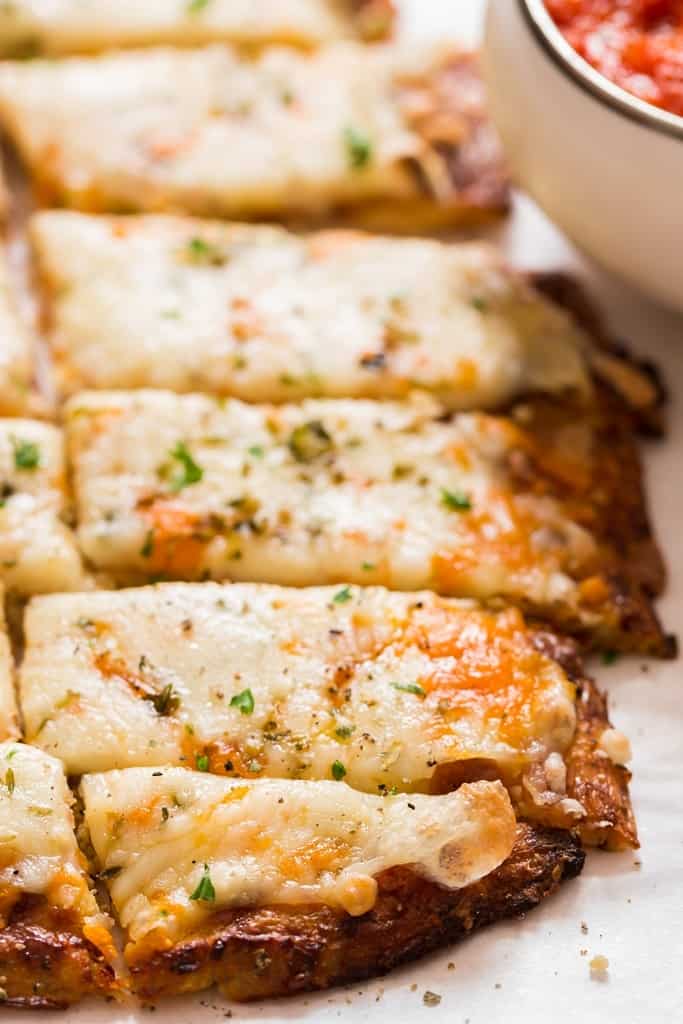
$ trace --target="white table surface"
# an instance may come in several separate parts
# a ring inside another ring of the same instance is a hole
[[[466,942],[368,984],[297,999],[247,1006],[227,1003],[213,994],[158,1003],[152,1019],[164,1024],[213,1024],[226,1018],[270,1024],[287,1021],[321,1024],[339,1020],[367,1024],[442,1024],[566,1024],[679,1024],[683,1019],[683,683],[680,661],[661,663],[626,657],[611,667],[594,666],[599,683],[609,690],[614,723],[630,735],[634,750],[632,791],[643,848],[636,854],[590,854],[582,877],[568,884],[524,920],[504,923],[482,931]],[[651,305],[583,260],[528,200],[518,196],[513,219],[500,234],[513,262],[524,267],[570,269],[578,273],[601,303],[616,334],[659,363],[672,394],[669,438],[646,447],[646,466],[654,521],[670,568],[671,582],[660,607],[666,627],[683,634],[683,320]],[[406,34],[435,34],[476,43],[485,0],[402,0]],[[90,1002],[49,1019],[75,1024],[128,1024],[150,1020],[150,1012]],[[599,953],[609,958],[609,969],[603,981],[590,977],[589,960]],[[34,1021],[38,1014],[4,1011],[6,1024]],[[426,989],[443,997],[437,1007],[422,1003]]]

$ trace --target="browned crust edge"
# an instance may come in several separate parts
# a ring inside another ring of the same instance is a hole
[[[548,396],[535,396],[511,411],[514,420],[522,407],[524,414],[519,426],[526,449],[515,454],[508,467],[513,480],[520,489],[547,494],[559,501],[568,517],[582,526],[598,541],[598,557],[590,572],[592,581],[601,584],[597,596],[587,583],[576,615],[558,606],[549,616],[559,630],[577,636],[587,649],[612,649],[669,658],[677,656],[676,638],[665,633],[652,602],[665,588],[667,575],[664,561],[655,537],[649,515],[641,460],[634,434],[634,417],[623,401],[598,382],[595,400],[589,406],[556,401]],[[572,453],[567,451],[566,431],[575,424],[590,431],[592,451],[590,457],[578,463],[579,479],[572,478]],[[544,614],[529,607],[530,614]]]
[[[378,876],[379,894],[374,910],[358,918],[321,906],[250,908],[219,913],[210,918],[202,932],[164,952],[129,954],[129,963],[136,993],[146,999],[197,991],[217,984],[228,998],[241,1001],[294,994],[362,980],[388,972],[396,966],[466,937],[474,930],[501,919],[525,914],[566,880],[580,874],[585,856],[572,833],[520,824],[513,853],[503,865],[478,882],[454,893],[425,880],[407,868],[394,868]]]
[[[53,907],[42,897],[28,895],[23,897],[15,906],[5,927],[0,930],[0,985],[3,992],[2,1005],[35,1009],[62,1009],[90,994],[111,995],[116,991],[114,972],[99,949],[83,935],[82,924],[74,912]]]
[[[569,795],[580,802],[586,810],[586,819],[579,830],[583,842],[588,845],[615,851],[639,847],[637,828],[629,793],[630,771],[625,767],[615,764],[599,747],[600,738],[606,729],[611,728],[606,695],[599,690],[591,680],[584,678],[577,685],[577,725],[574,741],[565,759],[567,767],[567,790]]]
[[[394,234],[407,234],[477,226],[497,220],[508,213],[511,207],[511,185],[500,142],[487,114],[485,95],[476,55],[468,52],[448,52],[429,78],[401,79],[398,86],[409,90],[413,87],[429,98],[429,112],[412,121],[412,127],[424,140],[424,159],[410,157],[404,165],[416,182],[417,195],[405,200],[373,200],[339,209],[332,219],[364,230]],[[439,192],[424,168],[432,162],[440,164],[442,172]]]
[[[588,334],[593,344],[586,354],[596,385],[595,409],[592,414],[595,443],[594,471],[588,496],[595,504],[598,514],[596,524],[599,536],[613,552],[613,564],[606,579],[611,592],[612,627],[594,638],[598,645],[669,658],[677,655],[677,638],[665,633],[652,605],[652,598],[661,594],[666,585],[666,566],[653,529],[644,483],[643,467],[634,434],[660,438],[665,432],[665,413],[668,396],[658,369],[651,361],[639,359],[611,336],[600,311],[582,284],[573,275],[562,272],[537,272],[529,275],[531,284],[546,297],[566,310]]]
[[[568,272],[533,272],[528,276],[534,288],[571,314],[573,318],[590,336],[594,344],[594,350],[586,354],[596,379],[609,393],[624,417],[627,413],[635,429],[648,436],[661,437],[665,431],[664,413],[668,400],[668,393],[658,367],[654,362],[634,356],[627,345],[613,338],[606,327],[602,313],[579,281]]]
[[[447,164],[455,202],[490,217],[507,213],[511,205],[511,185],[500,141],[488,115],[485,90],[476,54],[449,55],[435,76],[438,102],[437,115],[447,121],[451,117],[461,118],[466,126],[464,138],[453,146],[447,139],[440,141],[437,132],[433,144]]]
[[[540,630],[533,635],[535,647],[558,662],[576,686],[576,730],[572,744],[564,759],[567,767],[567,795],[581,803],[586,810],[586,819],[576,827],[583,842],[587,846],[604,848],[613,851],[639,847],[637,828],[629,791],[631,772],[625,767],[614,764],[599,747],[601,736],[606,729],[613,728],[608,713],[608,698],[585,673],[577,645],[573,640]]]

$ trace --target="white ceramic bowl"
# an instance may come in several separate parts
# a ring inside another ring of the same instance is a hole
[[[601,76],[570,47],[550,18],[542,0],[488,0],[483,61],[489,91],[491,112],[507,148],[509,164],[516,182],[536,199],[550,217],[591,257],[658,300],[683,311],[683,119],[639,100]]]

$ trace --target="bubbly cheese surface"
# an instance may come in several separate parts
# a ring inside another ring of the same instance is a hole
[[[458,597],[487,598],[506,595],[543,608],[579,600],[575,575],[596,560],[596,540],[551,497],[513,486],[508,464],[529,440],[513,420],[465,412],[444,423],[440,408],[428,400],[409,403],[309,400],[298,405],[254,406],[195,395],[179,396],[166,392],[82,392],[67,405],[68,436],[75,474],[80,538],[83,550],[95,566],[118,574],[181,579],[223,578],[301,585],[328,583],[374,583],[400,590],[432,589]]]
[[[21,323],[13,302],[5,254],[0,249],[0,416],[17,416],[37,412],[40,406],[35,387],[33,357],[30,340]],[[2,216],[2,199],[4,194],[0,182],[0,216]]]
[[[86,820],[100,867],[110,874],[109,889],[120,920],[133,945],[145,938],[145,947],[166,947],[197,930],[210,915],[226,908],[302,903],[331,905],[357,917],[373,908],[377,892],[376,876],[390,867],[406,866],[447,888],[462,888],[494,870],[511,852],[515,837],[515,817],[505,790],[500,783],[471,783],[446,796],[375,797],[359,793],[340,782],[232,781],[175,767],[162,770],[131,769],[84,777],[81,785]]]
[[[413,94],[421,77],[427,78],[444,55],[349,43],[329,47],[313,56],[273,47],[256,60],[242,59],[229,47],[215,46],[193,51],[161,49],[90,58],[5,64],[0,70],[0,114],[33,173],[66,204],[88,209],[178,210],[239,216],[267,215],[285,211],[325,211],[331,204],[356,203],[378,198],[398,200],[423,195],[416,176],[405,165],[424,157],[425,141],[410,125],[401,104],[401,79],[408,78]],[[445,173],[439,154],[431,151],[433,174]]]
[[[77,845],[71,808],[72,797],[60,762],[35,748],[14,742],[0,743],[0,900],[3,914],[24,893],[44,895],[52,906],[73,909],[94,926],[101,918],[94,897],[89,889],[84,869],[84,860]]]
[[[329,231],[301,237],[273,227],[224,224],[171,217],[107,218],[55,210],[36,215],[31,231],[51,307],[52,339],[62,390],[155,387],[232,395],[248,401],[285,401],[307,396],[388,398],[403,396],[416,386],[430,390],[452,409],[491,408],[532,392],[586,394],[590,386],[583,353],[589,342],[564,313],[538,295],[504,265],[499,252],[490,246],[388,238],[347,231]]]
[[[574,688],[559,665],[536,649],[532,634],[516,609],[494,614],[469,603],[441,599],[430,593],[403,594],[361,587],[290,589],[260,585],[163,584],[138,590],[38,598],[29,605],[25,621],[26,650],[21,673],[21,698],[28,739],[63,760],[69,774],[145,765],[183,764],[229,775],[329,779],[340,772],[351,786],[369,792],[428,790],[439,772],[454,762],[485,758],[507,785],[517,785],[531,765],[543,765],[551,754],[563,756],[575,736]]]
[[[0,577],[8,588],[24,595],[42,592],[75,589],[84,584],[84,574],[74,536],[61,519],[66,512],[66,487],[62,432],[53,426],[27,419],[6,419],[0,421]]]
[[[13,0],[0,6],[0,52],[10,56],[39,52],[57,54],[161,43],[185,46],[220,40],[259,44],[283,42],[310,46],[332,41],[352,33],[354,26],[350,3],[337,3],[333,0],[236,0],[211,0],[203,4],[186,0],[47,0]],[[359,29],[377,32],[390,28],[391,10],[387,4],[384,18],[373,26],[368,18],[360,19]]]

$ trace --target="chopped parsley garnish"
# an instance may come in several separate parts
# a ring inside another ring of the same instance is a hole
[[[221,266],[225,264],[226,258],[223,252],[216,246],[202,238],[195,236],[188,241],[186,248],[186,254],[190,261],[196,264],[214,266]]]
[[[198,771],[207,772],[209,771],[209,759],[208,755],[204,754],[195,754],[195,761],[196,767]]]
[[[601,659],[603,664],[607,666],[615,664],[619,658],[619,652],[612,650],[606,650],[602,652]]]
[[[341,781],[345,777],[347,773],[345,767],[339,760],[335,760],[331,767],[331,773],[333,778],[337,781]]]
[[[208,865],[205,863],[202,877],[196,888],[190,896],[190,899],[194,901],[203,900],[201,901],[211,902],[215,901],[216,896],[215,889],[210,876]]]
[[[173,713],[180,706],[180,699],[170,682],[157,694],[149,698],[159,716],[167,716]]]
[[[332,600],[336,604],[344,604],[352,599],[351,587],[347,584],[335,594]]]
[[[472,307],[478,311],[483,313],[488,311],[489,307],[488,301],[484,297],[476,295],[471,298],[470,303]]]
[[[307,463],[332,450],[334,441],[320,420],[313,420],[301,425],[293,430],[288,442],[289,449],[297,461]]]
[[[179,464],[178,469],[171,477],[169,485],[172,492],[176,493],[185,488],[200,482],[203,477],[203,470],[195,461],[184,442],[179,441],[169,455]]]
[[[263,768],[262,764],[257,760],[252,760],[247,766],[248,771],[255,774],[261,772]]]
[[[373,151],[371,139],[365,132],[351,125],[346,127],[344,134],[344,141],[349,163],[352,168],[358,170],[365,168],[372,161]]]
[[[230,701],[230,706],[238,708],[243,715],[250,715],[254,711],[255,701],[251,690],[247,688],[241,692],[233,696]]]
[[[24,440],[13,438],[12,443],[14,451],[14,460],[15,468],[19,470],[33,471],[39,467],[41,458],[40,449],[36,443]]]
[[[339,726],[335,729],[335,734],[338,738],[343,739],[348,739],[352,735],[355,730],[355,726],[345,725]]]
[[[381,796],[385,797],[398,795],[398,788],[394,785],[388,787],[385,783],[380,783],[378,786],[378,790]]]
[[[454,492],[442,487],[441,492],[441,501],[444,506],[451,510],[460,511],[469,511],[472,507],[472,503],[469,496],[460,491]]]
[[[416,683],[406,683],[392,682],[390,686],[399,691],[415,695],[424,698],[426,693],[422,686]]]
[[[10,766],[5,773],[5,784],[9,794],[12,795],[15,789],[15,775],[13,770]]]
[[[264,448],[260,445],[252,445],[247,450],[249,455],[255,458],[261,458],[264,456],[265,452]]]
[[[374,571],[376,568],[376,564],[368,561],[364,561],[361,565],[362,571]]]

